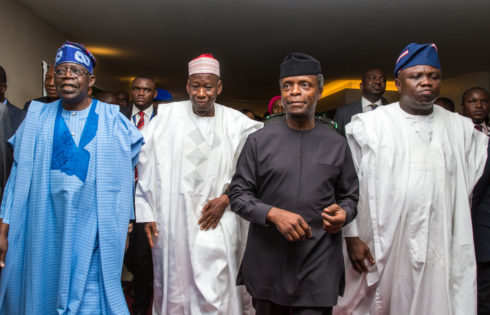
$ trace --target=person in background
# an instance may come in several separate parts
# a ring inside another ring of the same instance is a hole
[[[116,104],[120,106],[121,107],[125,107],[129,105],[129,96],[127,92],[125,91],[120,90],[115,93],[116,97]]]
[[[139,223],[133,222],[133,228],[129,235],[129,245],[128,250],[125,256],[125,264],[128,269],[134,276],[132,282],[132,288],[134,300],[131,306],[132,315],[146,315],[151,305],[151,300],[153,293],[153,273],[152,252],[144,228],[145,223]],[[132,123],[141,131],[149,125],[150,121],[156,117],[158,108],[154,105],[153,101],[157,94],[156,85],[152,77],[144,75],[139,75],[131,82],[131,97],[133,104],[132,108],[133,112],[130,118]],[[139,173],[135,172],[135,183],[140,178]]]
[[[255,115],[253,111],[249,109],[241,109],[240,112],[241,112],[249,118],[253,120],[255,120]]]
[[[455,110],[455,106],[454,102],[450,99],[449,98],[441,97],[442,98],[438,98],[434,103],[436,105],[440,106],[445,109],[451,112],[454,112]]]
[[[475,128],[483,133],[488,136],[490,135],[490,126],[488,123],[489,118],[488,116],[490,108],[490,104],[489,103],[490,99],[489,94],[487,90],[481,87],[473,87],[464,92],[462,97],[462,101],[461,105],[463,110],[463,115],[469,118],[473,121]]]
[[[365,72],[362,77],[362,80],[360,84],[360,88],[362,92],[362,96],[360,101],[339,107],[336,111],[333,119],[338,125],[338,129],[341,134],[345,136],[345,126],[350,122],[352,117],[356,114],[371,111],[382,105],[386,104],[386,101],[383,101],[383,96],[386,86],[386,75],[382,70],[375,68]]]
[[[4,68],[0,65],[0,201],[2,196],[9,176],[13,161],[13,152],[11,147],[8,143],[8,141],[15,133],[17,129],[22,122],[26,113],[15,106],[8,101],[5,95],[7,88],[7,77]]]
[[[47,71],[45,75],[44,84],[44,88],[47,94],[47,95],[30,101],[26,102],[24,106],[24,111],[26,111],[27,112],[31,102],[36,101],[44,103],[49,103],[54,102],[54,101],[59,99],[59,98],[54,81],[54,65],[49,65]]]
[[[12,134],[14,133],[23,121],[25,117],[26,113],[10,102],[5,95],[7,90],[7,76],[4,68],[0,65],[0,105],[6,108],[10,117],[12,130]]]
[[[116,97],[114,93],[109,91],[102,91],[97,95],[97,99],[102,102],[109,104],[113,104],[117,105],[116,101]]]
[[[281,102],[281,95],[277,95],[277,96],[272,97],[268,104],[268,110],[270,114],[271,115],[272,115],[285,112]]]
[[[475,252],[477,264],[478,309],[478,315],[486,315],[490,314],[490,226],[490,145],[488,145],[487,160],[484,172],[474,189],[472,200],[472,213],[473,231],[475,246]]]
[[[168,91],[164,89],[157,89],[157,95],[154,100],[154,104],[155,106],[159,104],[168,103],[173,101],[173,97],[171,93]]]

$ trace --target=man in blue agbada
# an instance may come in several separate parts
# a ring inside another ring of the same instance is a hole
[[[120,283],[120,278],[128,223],[133,214],[133,202],[134,168],[143,140],[139,131],[119,113],[119,108],[90,98],[88,92],[95,82],[93,71],[95,59],[82,45],[66,41],[57,53],[55,63],[55,84],[61,100],[47,104],[32,102],[25,120],[15,135],[9,140],[14,149],[14,165],[8,181],[1,208],[2,224],[0,234],[0,264],[3,268],[0,280],[0,314],[27,314],[31,315],[68,314],[129,314]]]

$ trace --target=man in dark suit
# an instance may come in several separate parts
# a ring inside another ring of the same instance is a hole
[[[488,157],[483,175],[473,190],[472,209],[473,229],[475,245],[475,251],[477,263],[478,304],[478,314],[490,314],[490,160]],[[487,151],[490,157],[490,144]]]
[[[6,73],[3,67],[0,65],[0,141],[0,200],[1,200],[6,183],[9,176],[11,167],[13,162],[13,153],[11,148],[6,141],[15,134],[15,132],[25,117],[25,112],[21,110],[12,104],[6,99],[5,94],[7,87],[7,80]]]
[[[360,101],[342,106],[337,109],[334,117],[334,121],[337,122],[339,131],[345,137],[345,127],[354,115],[372,110],[381,105],[385,105],[384,99],[382,97],[385,91],[386,85],[386,75],[382,70],[375,68],[364,73],[360,87],[362,93],[362,97]]]
[[[134,105],[132,104],[130,105],[124,106],[120,106],[120,111],[124,116],[130,120],[131,120]]]
[[[133,282],[134,301],[131,307],[131,315],[147,314],[148,309],[151,305],[153,277],[153,266],[151,249],[148,242],[144,228],[144,223],[133,223],[134,226],[129,237],[129,245],[125,260],[125,264],[128,269],[134,275]],[[133,122],[138,129],[142,130],[157,113],[157,107],[153,106],[155,97],[157,96],[156,84],[153,78],[147,76],[139,75],[132,81],[130,94],[131,94],[132,105],[121,107],[120,111],[129,119]],[[135,178],[137,181],[137,171]]]
[[[5,93],[7,89],[7,77],[4,68],[0,65],[0,103],[4,104],[8,108],[9,114],[12,124],[13,130],[12,134],[14,134],[16,130],[25,118],[25,112],[18,108],[8,101],[9,100],[5,97]]]
[[[463,110],[463,115],[469,118],[473,121],[475,128],[476,129],[484,133],[485,135],[490,136],[489,114],[490,108],[490,96],[489,92],[485,89],[481,87],[472,87],[464,92],[462,97],[462,101],[461,105]]]

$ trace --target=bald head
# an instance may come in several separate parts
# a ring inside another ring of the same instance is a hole
[[[121,90],[121,91],[116,92],[116,103],[120,106],[122,107],[130,105],[129,104],[129,94],[125,91]]]
[[[434,103],[434,104],[438,105],[447,110],[453,112],[455,111],[455,107],[454,103],[451,99],[443,97],[442,98],[438,98]]]
[[[97,97],[99,101],[109,104],[117,104],[115,94],[109,91],[104,91],[100,93],[99,93],[98,97]]]

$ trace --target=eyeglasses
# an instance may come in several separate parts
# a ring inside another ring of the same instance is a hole
[[[79,77],[83,75],[88,74],[89,73],[79,68],[75,67],[71,66],[73,67],[59,67],[54,70],[55,75],[59,77],[63,76],[67,76],[66,75],[68,71],[69,70],[71,74],[75,77]]]

